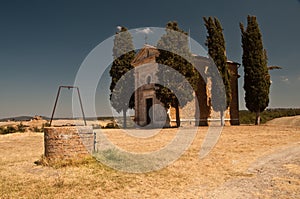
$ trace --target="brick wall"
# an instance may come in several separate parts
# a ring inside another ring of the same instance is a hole
[[[54,159],[70,159],[87,156],[93,151],[94,147],[94,136],[92,127],[88,126],[83,126],[77,127],[45,127],[44,132],[44,141],[45,157],[51,160]]]

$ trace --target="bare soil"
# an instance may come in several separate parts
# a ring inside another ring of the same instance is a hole
[[[278,125],[270,124],[259,126],[238,126],[224,127],[220,139],[212,151],[203,159],[199,159],[199,150],[208,129],[207,127],[200,127],[192,144],[178,160],[161,170],[148,173],[134,174],[117,171],[99,163],[92,162],[77,166],[71,166],[58,168],[39,166],[34,163],[43,153],[43,133],[19,133],[0,136],[0,198],[140,198],[278,198],[299,198],[300,194],[300,127],[282,124]],[[102,132],[117,145],[127,150],[135,152],[146,152],[156,150],[167,144],[176,135],[176,129],[164,129],[156,135],[150,138],[140,139],[129,136],[120,130],[110,130],[106,129]]]

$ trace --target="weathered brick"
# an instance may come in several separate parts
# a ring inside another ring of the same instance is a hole
[[[65,159],[69,159],[81,157],[88,155],[93,150],[94,146],[94,138],[93,131],[92,127],[88,126],[89,127],[45,127],[44,132],[44,146],[45,152],[44,150],[45,157],[50,160]],[[81,139],[82,136],[85,139]]]

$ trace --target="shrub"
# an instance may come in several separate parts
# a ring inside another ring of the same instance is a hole
[[[50,123],[46,122],[47,123],[43,123],[41,129],[38,129],[40,130],[36,132],[44,132],[44,128],[46,127],[50,127]]]
[[[25,129],[25,124],[24,126],[22,122],[19,122],[21,123],[17,125],[17,131],[20,132],[25,132],[26,128]]]
[[[5,127],[0,127],[0,134],[6,134],[13,133],[17,132],[17,129],[15,127],[11,126],[7,126]]]
[[[43,127],[41,128],[39,128],[36,126],[32,127],[29,129],[33,132],[43,132]]]
[[[106,128],[119,128],[119,127],[116,123],[112,122],[113,123],[107,123],[105,127]]]

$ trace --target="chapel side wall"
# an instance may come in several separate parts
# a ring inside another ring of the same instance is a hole
[[[196,93],[197,100],[199,109],[197,111],[195,116],[199,126],[208,126],[208,119],[210,116],[210,102],[207,93],[207,83],[202,79],[204,78],[200,78],[199,85],[195,93]],[[197,106],[197,104],[194,105]]]
[[[195,95],[197,99],[198,104],[194,105],[199,107],[196,111],[195,115],[196,123],[197,126],[208,126],[208,119],[210,116],[211,109],[211,105],[210,100],[208,95],[210,91],[209,90],[208,86],[209,88],[208,82],[207,69],[209,65],[209,60],[205,57],[196,56],[195,58],[194,56],[195,62],[195,67],[200,73],[200,78],[198,82],[198,86],[196,90],[195,91]]]

